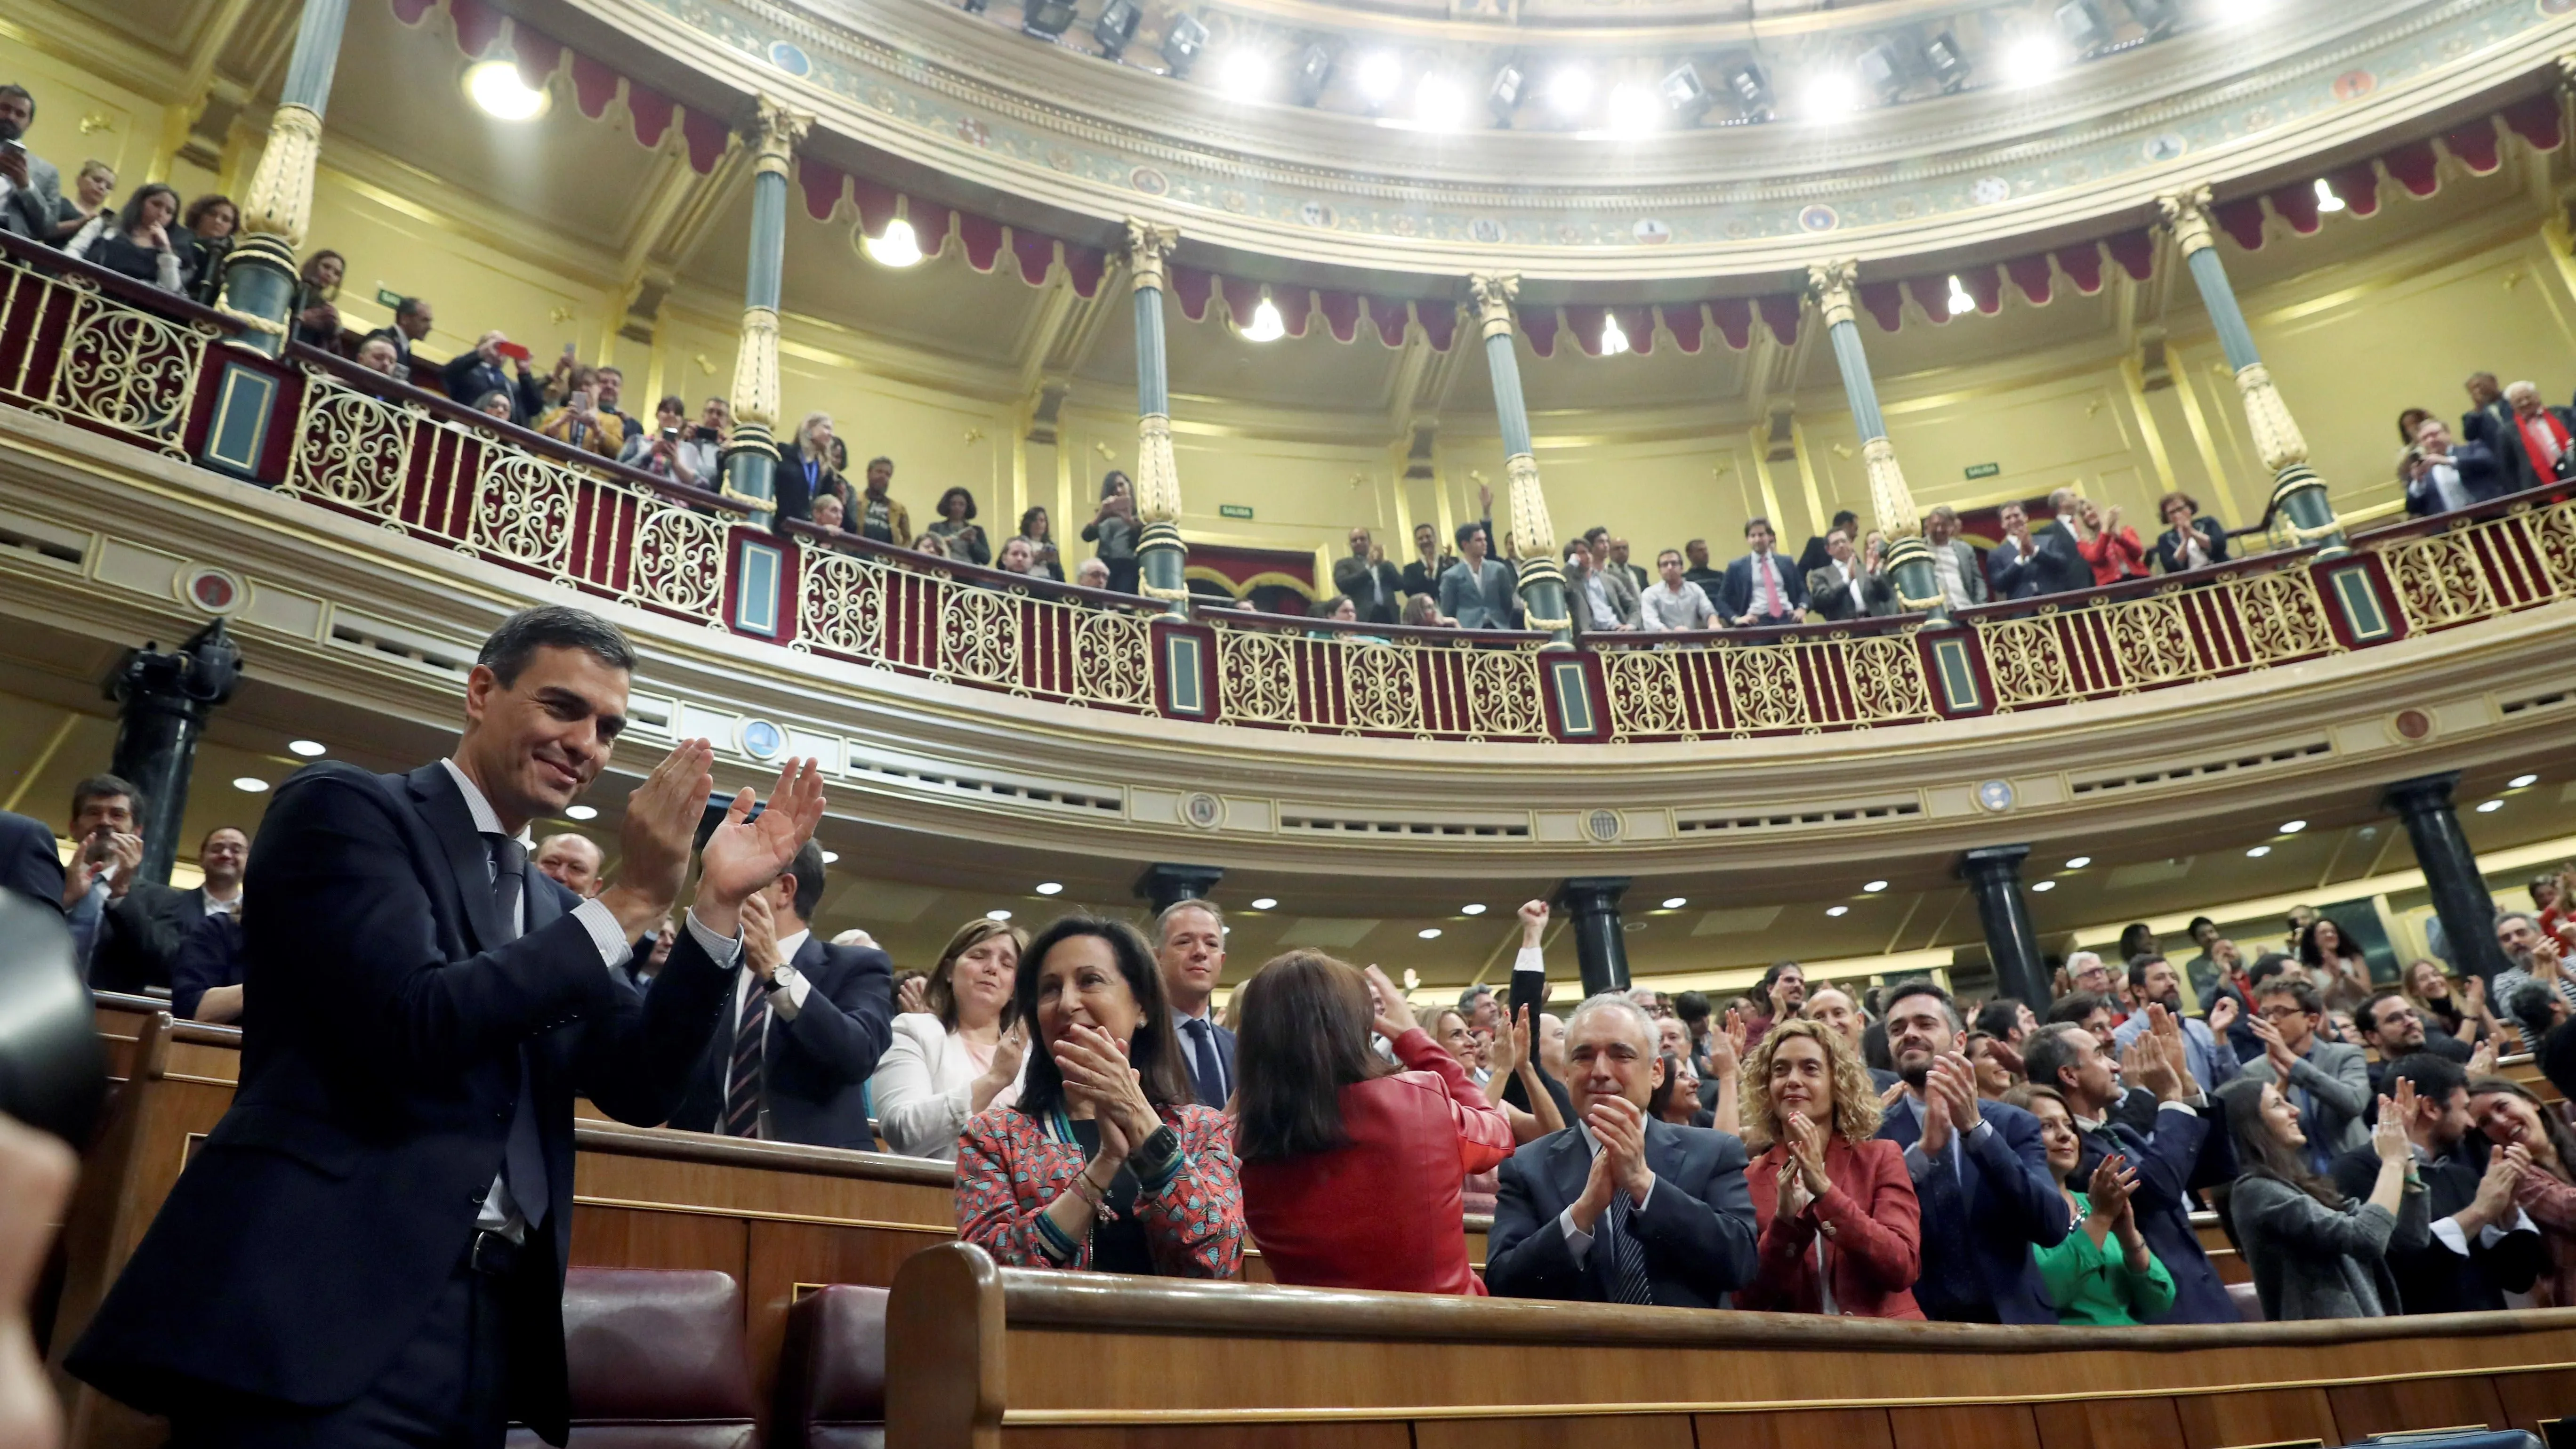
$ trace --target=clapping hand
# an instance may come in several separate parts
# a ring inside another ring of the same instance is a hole
[[[768,892],[762,890],[747,898],[740,907],[740,923],[745,964],[762,981],[774,980],[776,971],[781,963],[775,927],[775,917]]]
[[[811,758],[786,762],[765,808],[755,819],[751,815],[754,793],[748,786],[738,792],[723,820],[700,853],[701,878],[696,909],[701,921],[719,934],[731,934],[740,904],[787,869],[820,822],[825,802],[821,771]],[[693,834],[699,810],[712,784],[711,775],[701,774],[691,798],[681,802],[683,862],[686,842]],[[711,758],[711,751],[702,740],[692,742],[700,758]]]
[[[1646,1165],[1644,1153],[1645,1110],[1625,1098],[1609,1097],[1596,1100],[1588,1110],[1585,1121],[1601,1148],[1599,1156],[1610,1163],[1614,1185],[1627,1192],[1633,1201],[1642,1201],[1652,1187],[1653,1175]]]
[[[2221,997],[2208,1011],[2206,1020],[2213,1034],[2224,1035],[2240,1017],[2240,1009],[2236,998],[2232,995]]]
[[[2121,1153],[2106,1155],[2097,1165],[2088,1184],[2087,1194],[2094,1214],[2108,1229],[2116,1229],[2121,1219],[2132,1212],[2132,1197],[2137,1179],[2137,1171]]]
[[[2497,1047],[2493,1037],[2488,1037],[2477,1044],[2465,1068],[2466,1075],[2472,1079],[2494,1074],[2496,1068]]]
[[[1364,969],[1364,976],[1372,996],[1374,1014],[1373,1029],[1391,1042],[1412,1030],[1418,1029],[1418,1023],[1402,993],[1378,966],[1372,965]]]
[[[1793,1109],[1788,1115],[1784,1125],[1791,1157],[1811,1196],[1820,1200],[1830,1189],[1831,1183],[1825,1167],[1825,1132],[1802,1111]]]
[[[897,990],[897,1013],[902,1014],[914,1014],[927,1013],[930,1009],[927,999],[927,977],[909,977]]]
[[[1497,1035],[1491,1050],[1491,1072],[1494,1080],[1509,1079],[1532,1060],[1530,1048],[1531,1040],[1530,1009],[1525,1004],[1514,1016],[1507,1031]]]
[[[2374,1153],[2384,1162],[2411,1162],[2413,1148],[2406,1129],[2416,1107],[2416,1093],[2411,1079],[2399,1077],[2394,1096],[2383,1095],[2378,1098],[2378,1116],[2373,1128],[2371,1140]]]
[[[2268,1019],[2258,1016],[2250,1022],[2252,1031],[2263,1045],[2267,1059],[2281,1084],[2287,1085],[2291,1071],[2298,1059],[2287,1046],[2277,1027]]]
[[[1051,1049],[1069,1102],[1092,1107],[1101,1136],[1100,1156],[1120,1163],[1155,1129],[1158,1119],[1142,1092],[1140,1075],[1129,1063],[1127,1047],[1096,1026],[1077,1020]]]

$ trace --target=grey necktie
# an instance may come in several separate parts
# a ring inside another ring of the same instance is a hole
[[[1650,1305],[1653,1301],[1642,1245],[1630,1230],[1632,1215],[1629,1196],[1625,1188],[1615,1188],[1608,1208],[1602,1217],[1604,1244],[1610,1255],[1610,1278],[1614,1302]]]
[[[525,1042],[519,1048],[520,1081],[505,1147],[503,1173],[513,1201],[531,1227],[543,1222],[550,1211],[550,1192],[537,1119],[532,1050]],[[503,942],[513,941],[521,935],[526,884],[526,852],[515,838],[495,833],[484,835],[492,869],[492,882]]]

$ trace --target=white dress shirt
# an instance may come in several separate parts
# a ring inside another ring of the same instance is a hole
[[[1642,622],[1647,630],[1665,632],[1704,629],[1715,621],[1715,611],[1705,592],[1698,584],[1684,580],[1678,589],[1669,588],[1659,581],[1641,596]]]
[[[1956,548],[1949,544],[1935,545],[1930,551],[1935,574],[1949,605],[1954,608],[1965,608],[1973,605],[1973,600],[1962,576]]]
[[[242,897],[239,889],[229,898],[218,898],[201,886],[200,893],[203,915],[224,914],[238,916],[241,905]]]

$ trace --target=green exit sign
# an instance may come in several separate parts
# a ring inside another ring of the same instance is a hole
[[[1222,518],[1249,520],[1254,518],[1254,510],[1251,506],[1234,504],[1221,504],[1218,512]]]
[[[1965,469],[1965,477],[1969,480],[1974,480],[1998,476],[2000,464],[1989,462],[1970,466]]]
[[[378,305],[391,309],[398,308],[403,299],[402,295],[390,289],[379,286],[375,294],[375,300]]]

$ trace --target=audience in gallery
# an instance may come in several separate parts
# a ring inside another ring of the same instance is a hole
[[[362,341],[352,359],[357,366],[399,380],[399,355],[391,343],[384,338],[371,336]]]
[[[2497,939],[2511,967],[2495,976],[2491,991],[2492,998],[2513,1012],[2516,995],[2528,986],[2546,987],[2560,1009],[2576,1008],[2576,982],[2563,964],[2564,954],[2556,937],[2539,929],[2538,918],[2527,912],[2508,910],[2499,913],[2496,924]]]
[[[414,356],[413,345],[428,338],[434,326],[434,307],[425,297],[406,296],[397,300],[392,321],[388,326],[367,334],[368,339],[384,339],[395,349],[400,370],[394,375],[417,386],[435,383],[436,367]],[[223,198],[206,198],[196,204],[200,206]]]
[[[1666,549],[1657,556],[1658,581],[1645,587],[1640,599],[1640,618],[1645,629],[1656,632],[1699,631],[1717,627],[1716,609],[1703,588],[1685,576],[1683,555],[1678,550]]]
[[[542,388],[531,372],[527,349],[511,342],[502,331],[492,330],[480,334],[473,350],[455,355],[442,369],[442,388],[451,399],[474,399],[478,410],[489,411],[488,398],[497,392],[511,400],[508,420],[526,427],[546,410]]]
[[[24,144],[25,133],[35,120],[37,108],[33,94],[20,84],[0,84],[0,229],[33,241],[48,241],[57,229],[64,205],[58,169]]]
[[[1803,970],[1796,961],[1781,961],[1767,969],[1754,990],[1755,1014],[1745,1022],[1748,1047],[1758,1044],[1776,1022],[1796,1017],[1806,1000],[1806,987]]]
[[[1960,521],[1954,508],[1939,504],[1924,516],[1925,537],[1936,579],[1948,608],[1956,609],[1970,607],[1988,602],[1989,588],[1984,566],[1974,546],[1960,536]]]
[[[1842,1035],[1815,1020],[1790,1020],[1777,1025],[1750,1054],[1743,1068],[1743,1114],[1747,1149],[1761,1148],[1746,1168],[1746,1183],[1756,1221],[1758,1265],[1754,1279],[1735,1295],[1735,1307],[1915,1320],[1925,1317],[1912,1292],[1921,1265],[1919,1205],[1902,1147],[1876,1136],[1882,1111],[1857,1053]]]
[[[1111,470],[1103,476],[1094,517],[1081,531],[1081,540],[1097,544],[1096,557],[1108,567],[1108,588],[1117,592],[1135,594],[1139,577],[1138,547],[1141,539],[1141,525],[1135,514],[1136,502],[1131,479],[1122,470]]]
[[[951,561],[988,566],[993,558],[985,529],[971,521],[978,515],[972,492],[962,487],[952,486],[942,494],[936,507],[938,518],[924,530],[924,537],[937,539]]]
[[[1144,938],[1124,922],[1074,915],[1057,920],[1033,939],[1016,972],[1013,1010],[1034,1029],[1017,1101],[971,1117],[959,1139],[955,1192],[958,1235],[1008,1265],[1209,1278],[1233,1278],[1240,1270],[1245,1231],[1230,1125],[1221,1111],[1194,1103],[1162,975]]]
[[[66,248],[67,254],[167,292],[183,292],[184,268],[181,251],[171,235],[180,205],[177,193],[167,185],[152,182],[136,190],[113,218],[103,209],[82,227]]]
[[[689,423],[683,398],[670,394],[658,402],[653,427],[628,435],[619,454],[619,462],[688,487],[713,488],[718,481],[719,454],[717,441],[701,434],[708,430]]]
[[[2372,991],[2366,948],[2349,936],[2331,917],[2320,915],[2297,934],[2296,956],[2311,973],[2328,1008],[2350,1010]]]
[[[1873,535],[1862,554],[1850,533],[1839,525],[1825,536],[1826,564],[1807,573],[1804,590],[1809,606],[1826,622],[1848,622],[1855,619],[1890,616],[1896,609],[1894,591],[1884,571],[1884,560],[1879,542]]]
[[[1768,627],[1799,622],[1799,613],[1806,606],[1805,571],[1788,567],[1774,552],[1774,531],[1768,518],[1757,516],[1747,521],[1743,532],[1750,552],[1728,564],[1717,603],[1721,617],[1736,627]]]
[[[595,368],[577,367],[570,375],[562,403],[540,419],[535,428],[540,434],[572,447],[615,459],[626,444],[625,420],[601,406],[601,376]]]
[[[293,318],[292,340],[334,354],[341,352],[341,320],[337,305],[338,294],[345,275],[346,261],[338,252],[326,249],[314,252],[302,262],[290,307]]]
[[[2409,965],[2403,977],[2405,997],[2424,1015],[2429,1029],[2436,1027],[2451,1038],[2472,1047],[2499,1049],[2505,1031],[2491,1009],[2484,979],[2472,976],[2457,981],[2445,972],[2440,962],[2421,958]]]
[[[1797,567],[1801,575],[1808,575],[1824,567],[1831,555],[1829,545],[1831,533],[1836,530],[1844,531],[1847,537],[1856,537],[1859,529],[1859,516],[1854,510],[1842,509],[1833,514],[1824,535],[1810,535],[1797,558]]]
[[[955,1161],[959,1135],[972,1118],[990,1109],[1011,1106],[1017,1099],[1028,1043],[1028,1026],[1013,1014],[1017,968],[1028,941],[1024,932],[1006,923],[978,917],[955,930],[927,977],[912,973],[919,983],[912,1000],[899,999],[890,1042],[871,1080],[871,1103],[888,1150],[909,1156]]]
[[[1050,515],[1045,507],[1033,506],[1021,513],[1016,540],[1026,548],[1027,563],[1017,571],[1034,576],[1043,576],[1058,582],[1066,581],[1058,546],[1052,536]]]
[[[197,854],[203,882],[197,890],[168,898],[172,931],[177,943],[170,970],[172,1014],[179,1019],[223,1023],[238,1022],[244,1009],[243,973],[242,886],[250,848],[249,836],[241,828],[218,825],[203,837]]]
[[[2515,491],[2511,477],[2495,449],[2480,441],[2453,442],[2447,424],[2438,417],[2427,416],[2418,424],[2413,444],[2400,454],[2398,469],[2410,516],[2427,516],[2465,509]]]
[[[1567,544],[1564,554],[1566,588],[1575,630],[1581,633],[1635,631],[1641,627],[1639,592],[1623,572],[1603,567],[1594,545],[1580,538]]]
[[[2104,1155],[2084,1178],[2086,1189],[2073,1188],[2084,1147],[2072,1113],[2061,1093],[2045,1085],[2023,1084],[2010,1089],[2002,1100],[2037,1118],[2048,1163],[2074,1224],[2064,1241],[2035,1253],[2043,1284],[2064,1325],[2130,1326],[2159,1319],[2171,1309],[2176,1294],[2171,1274],[2149,1246],[2135,1216],[2138,1173],[2120,1154]]]
[[[2154,1013],[2142,1009],[2151,1003],[2161,1007],[2167,1019],[2179,1023],[2189,1074],[2203,1092],[2236,1075],[2240,1062],[2226,1034],[2239,1013],[2234,1001],[2223,999],[2211,1008],[2206,1018],[2187,1017],[2181,994],[2182,974],[2161,954],[2140,954],[2131,959],[2127,974],[2128,998],[2135,1008],[2118,1024],[2110,1044],[2113,1050],[2124,1052],[2149,1029]]]
[[[2316,1167],[2316,1150],[2300,1109],[2273,1083],[2247,1074],[2219,1089],[2241,1171],[2228,1191],[2225,1212],[2253,1280],[2266,1319],[2273,1321],[2386,1316],[2402,1305],[2388,1254],[2423,1249],[2430,1237],[2428,1202],[2406,1127],[2416,1108],[2413,1081],[2401,1076],[2392,1097],[2380,1100],[2376,1126],[2363,1131],[2361,1145],[2376,1162],[2366,1196],[2349,1197]]]
[[[1351,600],[1358,620],[1365,622],[1394,624],[1406,587],[1403,575],[1385,556],[1366,528],[1353,528],[1348,537],[1351,552],[1333,562],[1331,583],[1339,594]]]
[[[58,212],[60,219],[44,239],[66,247],[93,221],[108,214],[107,204],[115,188],[116,172],[107,162],[93,158],[83,162],[76,175],[73,192],[63,197]]]
[[[2563,1116],[2549,1108],[2522,1084],[2501,1078],[2483,1078],[2469,1082],[2470,1111],[2494,1151],[2503,1155],[2515,1167],[2514,1201],[2542,1236],[2548,1259],[2531,1289],[2536,1307],[2576,1307],[2576,1136]],[[2552,1076],[2553,1085],[2565,1082],[2564,1072]],[[2543,1047],[2567,1045],[2564,1037]]]
[[[2034,530],[2023,507],[2017,503],[2005,503],[1998,513],[2004,535],[1987,557],[1987,567],[1994,594],[2007,600],[2078,591],[2093,586],[2095,572],[2083,553],[2073,527],[2081,496],[2071,488],[2059,488],[2050,495],[2051,522]]]
[[[1241,1180],[1243,1221],[1279,1283],[1479,1296],[1486,1290],[1469,1267],[1462,1230],[1462,1181],[1490,1170],[1514,1152],[1515,1133],[1452,1056],[1420,1028],[1399,990],[1374,966],[1362,971],[1320,953],[1296,950],[1267,963],[1241,986],[1240,1084],[1232,1115]],[[1372,1050],[1371,1032],[1389,1042],[1394,1063]]]

